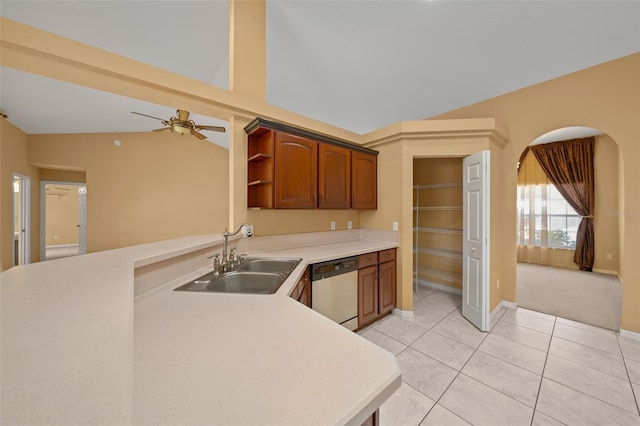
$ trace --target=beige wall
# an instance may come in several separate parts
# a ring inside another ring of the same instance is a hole
[[[502,129],[493,119],[438,120],[398,123],[365,135],[367,146],[379,151],[378,164],[378,210],[369,212],[361,212],[361,228],[390,229],[393,221],[399,221],[399,233],[400,247],[398,251],[398,288],[397,301],[399,310],[413,311],[413,225],[413,172],[414,158],[464,157],[485,150],[491,151],[491,168],[490,201],[492,209],[501,199],[501,182],[496,176],[500,174],[502,147],[507,141]],[[501,289],[496,290],[495,283],[502,278],[501,249],[500,244],[502,212],[497,208],[492,211],[490,237],[490,257],[491,267],[490,280],[492,284],[490,295],[490,307],[494,308],[502,299]]]
[[[640,271],[637,260],[640,251],[640,193],[637,188],[640,177],[640,128],[637,123],[640,112],[640,54],[636,54],[580,71],[435,117],[439,119],[454,119],[474,117],[494,117],[508,129],[510,142],[503,150],[502,169],[500,176],[504,187],[504,197],[500,205],[503,212],[504,230],[501,241],[504,252],[502,257],[504,272],[503,294],[506,301],[517,301],[515,261],[516,231],[516,180],[515,167],[522,150],[537,137],[552,130],[569,126],[586,126],[596,128],[607,134],[618,146],[619,193],[617,205],[612,207],[620,214],[618,221],[619,248],[618,252],[620,277],[623,284],[623,306],[622,329],[640,332]],[[598,216],[603,216],[606,205],[596,206]],[[615,186],[610,192],[616,192]]]
[[[87,251],[92,252],[190,235],[219,232],[228,225],[228,151],[211,143],[171,133],[118,133],[117,137],[122,143],[120,147],[113,146],[114,134],[30,135],[29,140],[29,162],[47,169],[63,168],[86,171],[87,201]]]
[[[74,182],[72,183],[86,183],[86,172],[83,171],[47,169],[42,168],[44,169],[40,169],[40,181]]]
[[[52,191],[56,191],[56,194],[47,194],[45,212],[46,212],[45,225],[45,242],[46,246],[53,245],[79,244],[79,234],[77,225],[79,224],[79,209],[78,186],[68,186],[56,184],[51,184]],[[65,194],[57,188],[63,188],[67,190]]]
[[[14,218],[13,209],[13,173],[18,173],[30,177],[31,187],[31,248],[30,253],[31,261],[39,261],[39,219],[39,176],[38,169],[29,165],[27,161],[27,136],[19,129],[4,118],[0,118],[0,271],[10,268],[13,264],[13,222]]]
[[[595,179],[595,197],[596,213],[594,216],[595,248],[594,270],[613,273],[618,273],[620,261],[619,248],[619,224],[622,218],[615,214],[619,207],[618,145],[608,135],[596,136],[594,159]],[[607,259],[607,254],[611,254],[613,259]]]

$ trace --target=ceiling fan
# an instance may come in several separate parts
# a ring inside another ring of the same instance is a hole
[[[166,131],[176,132],[182,135],[189,133],[201,140],[206,139],[205,135],[199,133],[200,130],[204,130],[222,132],[226,131],[224,127],[220,126],[197,125],[194,121],[189,119],[190,112],[188,111],[178,109],[176,112],[176,116],[167,120],[136,112],[131,113],[151,118],[161,121],[166,127],[153,130],[157,132]]]

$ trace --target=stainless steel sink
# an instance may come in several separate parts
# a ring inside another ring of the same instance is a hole
[[[283,258],[247,258],[233,271],[217,275],[212,272],[195,279],[175,289],[177,291],[188,291],[234,293],[267,294],[272,294],[276,292],[295,268],[301,259]]]
[[[275,258],[247,258],[241,265],[236,268],[236,271],[244,271],[257,272],[272,273],[291,272],[297,266],[301,259]]]
[[[206,286],[206,291],[221,292],[244,293],[259,293],[270,294],[275,293],[284,281],[282,274],[267,273],[245,272],[231,272],[219,277]]]

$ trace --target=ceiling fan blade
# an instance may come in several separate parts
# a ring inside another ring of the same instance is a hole
[[[172,131],[173,131],[173,128],[171,127],[166,127],[164,128],[157,129],[151,130],[154,132]]]
[[[220,132],[226,132],[226,131],[225,127],[219,126],[195,125],[197,126],[195,128],[198,130],[206,130]]]
[[[190,133],[194,136],[201,140],[206,139],[206,136],[200,133],[195,130],[191,130]]]
[[[130,112],[137,115],[144,116],[150,118],[151,118],[162,121],[164,122],[165,120],[161,118],[156,117],[145,114],[140,113],[136,112]]]

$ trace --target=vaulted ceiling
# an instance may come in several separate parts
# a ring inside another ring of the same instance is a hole
[[[349,0],[318,1],[268,0],[267,5],[267,103],[358,133],[365,133],[398,121],[422,119],[640,51],[640,1],[593,1],[383,0],[379,1]],[[229,4],[223,0],[93,1],[62,1],[0,0],[1,16],[223,88],[228,88]],[[125,131],[146,131],[159,127],[156,121],[131,114],[133,110],[165,119],[175,114],[175,105],[155,105],[2,67],[0,77],[0,111],[10,114],[9,120],[28,134]],[[226,147],[226,135],[207,133],[208,140]],[[197,116],[191,117],[200,124],[221,125],[220,120]]]

